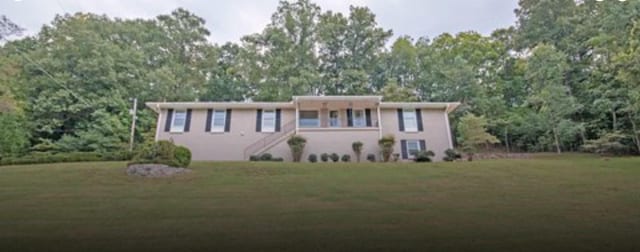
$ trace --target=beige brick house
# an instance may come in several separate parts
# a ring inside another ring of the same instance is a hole
[[[156,136],[156,140],[171,140],[190,149],[194,160],[248,160],[250,156],[266,153],[289,160],[293,159],[286,141],[291,135],[298,134],[307,139],[303,160],[310,154],[333,153],[353,155],[351,144],[356,141],[363,141],[363,158],[370,153],[380,157],[377,141],[380,137],[392,133],[396,139],[395,153],[401,154],[401,158],[405,160],[411,159],[413,152],[426,149],[433,151],[436,155],[435,160],[442,160],[444,149],[453,148],[448,114],[455,109],[460,103],[402,102],[383,102],[381,96],[296,96],[289,102],[150,102],[145,105],[158,113]]]

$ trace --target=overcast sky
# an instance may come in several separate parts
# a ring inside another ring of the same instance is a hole
[[[278,4],[278,0],[232,0],[226,1],[184,0],[0,0],[0,15],[5,15],[24,28],[31,34],[38,32],[42,25],[50,23],[56,14],[68,12],[89,12],[124,18],[152,18],[160,14],[166,14],[179,7],[185,8],[206,20],[206,25],[211,33],[210,40],[216,43],[223,43],[229,41],[237,42],[244,35],[260,32],[269,21]],[[473,30],[485,34],[490,34],[493,30],[514,24],[515,18],[513,11],[517,6],[517,0],[314,0],[324,11],[330,10],[348,13],[349,5],[367,6],[376,14],[379,25],[386,29],[392,29],[395,37],[402,35],[409,35],[415,38],[426,36],[432,38],[444,32],[454,33]]]

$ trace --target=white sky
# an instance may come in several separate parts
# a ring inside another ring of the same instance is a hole
[[[182,7],[205,19],[207,28],[211,31],[210,41],[217,43],[223,43],[228,41],[237,42],[242,36],[261,31],[268,22],[278,3],[278,0],[240,0],[218,1],[194,0],[0,0],[0,15],[5,15],[19,25],[27,29],[28,34],[37,33],[42,26],[51,22],[56,14],[68,12],[89,12],[124,18],[152,18],[161,14],[167,14],[178,7]],[[444,32],[455,33],[472,30],[489,35],[493,29],[507,27],[516,23],[513,11],[517,6],[517,0],[343,0],[317,0],[312,2],[316,2],[324,11],[329,10],[347,13],[350,5],[367,6],[376,14],[376,19],[381,27],[393,30],[394,37],[408,35],[414,38],[425,36],[432,38]]]

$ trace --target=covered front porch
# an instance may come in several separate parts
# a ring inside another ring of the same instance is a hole
[[[294,103],[296,110],[296,132],[307,131],[330,130],[366,130],[368,131],[380,129],[380,108],[381,96],[299,96],[294,98]]]

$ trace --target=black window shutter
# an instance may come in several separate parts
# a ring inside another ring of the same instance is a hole
[[[226,112],[225,130],[225,132],[230,132],[230,126],[232,111],[231,109],[227,109]]]
[[[189,132],[190,128],[191,120],[192,109],[187,109],[186,116],[186,120],[184,128],[184,132]]]
[[[419,140],[420,147],[421,151],[425,151],[427,150],[426,147],[426,141],[424,140]]]
[[[173,109],[168,109],[167,114],[167,116],[165,126],[165,132],[169,132],[171,128],[171,123],[173,115]]]
[[[397,109],[398,120],[399,126],[399,131],[405,131],[404,122],[403,114],[403,110],[401,109]]]
[[[347,126],[349,127],[353,127],[353,113],[352,109],[348,109],[346,110],[347,114]]]
[[[211,126],[213,110],[212,109],[208,109],[207,112],[207,116],[205,128],[205,132],[210,132],[211,130]]]
[[[261,132],[262,116],[262,109],[258,109],[257,111],[256,122],[256,132]]]
[[[276,132],[280,132],[281,124],[281,109],[276,109],[275,112],[276,113],[275,118],[275,130]]]
[[[406,140],[401,140],[400,145],[401,143],[401,149],[402,159],[408,159],[407,142]]]
[[[369,127],[373,126],[372,125],[371,114],[371,109],[365,109],[366,126]]]
[[[423,131],[423,123],[422,118],[421,109],[416,109],[416,116],[418,131]]]

